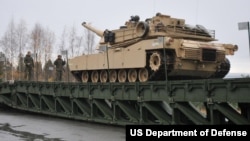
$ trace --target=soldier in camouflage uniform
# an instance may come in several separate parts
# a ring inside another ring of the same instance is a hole
[[[29,50],[24,59],[25,67],[25,79],[30,81],[31,80],[33,79],[33,74],[34,62],[32,56],[31,58],[31,53]]]
[[[61,55],[58,55],[58,57],[54,62],[55,67],[56,65],[56,81],[62,81],[62,74],[64,70],[63,66],[67,63],[63,60],[62,61]]]

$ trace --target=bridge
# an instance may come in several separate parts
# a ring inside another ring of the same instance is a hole
[[[176,125],[183,124],[194,125],[241,124],[250,124],[250,78],[237,78],[233,79],[215,79],[169,81],[122,83],[84,83],[62,82],[47,82],[27,81],[1,82],[0,87],[0,103],[16,109],[55,116],[92,122],[118,125],[145,124]]]

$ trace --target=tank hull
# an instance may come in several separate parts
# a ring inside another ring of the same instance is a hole
[[[126,71],[126,76],[124,76],[128,78],[128,73],[131,69],[135,69],[138,76],[140,69],[147,69],[148,80],[152,80],[173,79],[202,78],[209,78],[213,77],[218,70],[220,65],[225,58],[225,54],[226,50],[222,46],[222,44],[214,44],[212,45],[205,42],[195,42],[187,40],[179,39],[175,39],[171,44],[167,45],[166,41],[170,38],[166,37],[162,39],[153,39],[143,40],[128,47],[124,48],[107,48],[109,49],[98,54],[94,54],[78,56],[69,60],[69,66],[72,73],[77,77],[81,77],[83,71],[87,71],[87,72],[90,77],[93,71],[97,71],[98,75],[98,82],[100,81],[100,77],[101,71],[108,71],[112,70],[116,71],[117,75],[122,70]],[[156,58],[159,62],[154,62]],[[153,59],[153,64],[150,64],[152,60]],[[82,81],[81,78],[79,78],[79,81]],[[151,57],[154,55],[155,59]],[[91,78],[87,81],[91,81]],[[126,78],[126,82],[128,79]]]

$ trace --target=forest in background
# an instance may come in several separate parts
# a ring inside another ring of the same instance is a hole
[[[56,34],[50,29],[44,26],[37,22],[30,30],[24,20],[20,20],[17,24],[13,19],[11,19],[5,32],[1,38],[0,36],[0,79],[5,80],[25,80],[24,77],[25,66],[23,61],[27,51],[31,51],[33,59],[35,64],[34,71],[34,81],[54,81],[55,77],[55,67],[53,63],[57,55],[61,54],[64,60],[66,61],[71,58],[85,54],[90,54],[95,53],[96,37],[94,33],[84,28],[82,31],[76,31],[76,27],[66,28],[62,29],[62,33],[60,37],[56,37]],[[63,81],[75,81],[69,70],[67,65],[65,65],[63,76]]]

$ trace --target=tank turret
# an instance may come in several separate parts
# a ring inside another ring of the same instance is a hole
[[[173,18],[168,15],[157,13],[156,15],[143,21],[140,21],[140,17],[136,15],[131,17],[124,24],[117,29],[111,30],[99,30],[84,22],[81,25],[97,34],[101,39],[98,46],[99,53],[95,54],[85,55],[76,57],[69,60],[69,64],[71,72],[79,81],[86,82],[116,82],[155,81],[169,79],[167,80],[192,79],[223,78],[230,70],[230,63],[226,56],[229,55],[234,55],[234,52],[238,49],[237,45],[225,43],[218,43],[213,30],[209,30],[201,25],[197,25],[193,26],[185,23],[185,19]]]

